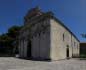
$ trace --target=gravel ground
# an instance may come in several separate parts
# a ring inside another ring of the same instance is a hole
[[[68,60],[54,61],[50,62],[44,61],[37,61],[25,60],[11,57],[0,57],[0,70],[86,70],[86,60],[72,59]]]

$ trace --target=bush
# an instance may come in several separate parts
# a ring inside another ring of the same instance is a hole
[[[86,54],[82,54],[81,53],[80,58],[86,58]]]

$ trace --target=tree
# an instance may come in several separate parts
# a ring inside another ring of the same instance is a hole
[[[13,49],[12,48],[12,52],[14,50],[16,52],[18,52],[18,47],[17,43],[18,45],[18,40],[17,39],[19,35],[19,32],[22,27],[23,26],[12,26],[12,27],[8,29],[8,35],[11,39],[12,42],[9,44],[11,44]]]
[[[80,35],[84,38],[86,38],[86,34],[82,34]]]
[[[12,27],[8,29],[8,36],[10,36],[10,37],[15,39],[19,34],[19,32],[21,28],[20,26],[12,26]]]
[[[12,54],[13,53],[13,49],[17,47],[18,46],[13,45],[14,42],[18,43],[16,42],[19,42],[15,39],[18,37],[20,29],[23,27],[21,26],[11,26],[13,27],[9,28],[7,33],[0,35],[0,48],[2,49],[3,46],[5,48],[3,49],[7,52]]]

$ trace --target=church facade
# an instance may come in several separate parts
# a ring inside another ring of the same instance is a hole
[[[41,59],[45,60],[48,59],[53,60],[57,60],[69,58],[75,57],[79,56],[79,41],[75,35],[60,21],[54,16],[52,12],[46,12],[46,13],[41,11],[39,8],[34,8],[30,10],[29,10],[25,17],[24,18],[25,22],[24,20],[24,25],[20,32],[19,39],[19,56],[22,58],[26,58]]]

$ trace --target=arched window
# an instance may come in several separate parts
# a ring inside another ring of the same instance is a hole
[[[64,32],[63,34],[63,42],[64,40]]]
[[[74,42],[74,46],[76,46],[76,42]]]

